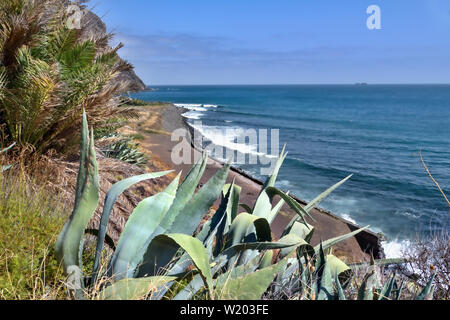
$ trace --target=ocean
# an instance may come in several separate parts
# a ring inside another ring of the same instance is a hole
[[[389,257],[396,256],[404,243],[414,239],[418,233],[427,235],[432,229],[448,228],[449,207],[421,164],[419,154],[420,149],[431,172],[446,194],[450,196],[450,85],[270,85],[264,86],[159,86],[153,91],[140,92],[131,96],[142,100],[171,102],[192,110],[185,115],[191,123],[202,120],[202,132],[209,140],[218,145],[226,145],[243,153],[258,153],[258,147],[219,139],[217,129],[231,128],[254,129],[279,129],[280,148],[286,142],[288,155],[280,171],[277,186],[307,201],[311,199],[350,174],[354,174],[352,178],[332,194],[321,206],[330,211],[362,226],[369,225],[371,230],[383,233],[388,239],[385,248]],[[248,173],[261,178],[259,165],[238,165]]]

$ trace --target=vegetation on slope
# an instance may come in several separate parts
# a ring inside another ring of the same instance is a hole
[[[324,192],[303,208],[287,194],[274,187],[278,173],[286,155],[283,150],[271,175],[264,184],[253,208],[239,205],[241,188],[234,183],[225,185],[230,164],[225,165],[205,184],[195,193],[206,166],[207,158],[205,154],[180,183],[180,174],[163,191],[141,201],[131,214],[116,244],[112,244],[107,234],[107,228],[111,212],[118,196],[129,187],[142,181],[166,176],[170,171],[152,173],[128,178],[118,182],[109,190],[104,204],[99,228],[93,232],[97,236],[91,272],[86,273],[81,256],[87,226],[98,205],[99,199],[98,167],[94,147],[93,132],[89,134],[86,116],[83,114],[80,168],[78,175],[75,204],[72,213],[61,232],[56,243],[56,254],[68,278],[68,288],[76,299],[94,298],[99,299],[161,299],[165,297],[176,299],[235,299],[258,300],[264,297],[270,299],[323,300],[344,300],[348,299],[369,300],[400,300],[404,291],[414,299],[421,300],[433,298],[435,272],[421,289],[404,288],[404,282],[398,282],[394,273],[384,284],[380,282],[377,265],[406,263],[402,261],[372,261],[361,282],[352,285],[353,273],[364,265],[350,266],[332,254],[331,250],[334,245],[355,235],[365,228],[321,242],[317,247],[309,244],[315,228],[306,222],[309,212],[338,187],[351,177],[346,178]],[[284,204],[289,205],[297,214],[286,227],[281,238],[277,241],[273,240],[270,225]],[[206,213],[221,195],[221,204],[209,220],[197,231]],[[109,243],[109,257],[104,261],[103,248]],[[274,203],[275,196],[282,197],[278,203]],[[169,290],[176,282],[175,291]],[[241,206],[245,211],[238,213]]]
[[[29,147],[41,153],[52,148],[62,152],[78,140],[77,135],[80,125],[79,121],[83,108],[87,113],[96,129],[105,126],[110,118],[118,114],[131,115],[127,109],[115,108],[123,102],[119,94],[125,91],[124,83],[113,81],[121,72],[132,69],[131,65],[120,59],[117,54],[122,45],[112,48],[108,46],[111,34],[91,34],[87,37],[82,30],[69,28],[67,24],[68,14],[63,0],[5,0],[0,3],[0,124],[4,125],[8,138],[18,143],[19,147]]]
[[[0,299],[51,299],[64,298],[64,276],[54,255],[54,241],[63,224],[64,210],[61,199],[51,197],[45,189],[39,187],[25,175],[14,169],[10,172],[0,174]]]

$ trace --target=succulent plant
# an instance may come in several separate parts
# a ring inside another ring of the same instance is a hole
[[[357,234],[368,227],[325,241],[314,247],[310,242],[315,229],[306,220],[310,211],[335,189],[351,177],[346,178],[324,192],[303,208],[288,194],[274,187],[278,172],[286,156],[283,149],[273,172],[263,186],[253,208],[239,203],[241,188],[233,182],[225,185],[230,165],[225,165],[198,191],[194,193],[206,167],[207,157],[205,153],[180,183],[180,173],[163,191],[140,202],[129,217],[107,266],[102,269],[100,260],[105,241],[108,222],[115,201],[122,192],[133,185],[144,180],[162,177],[172,171],[157,172],[129,178],[116,183],[108,192],[105,199],[99,229],[90,232],[98,236],[92,273],[91,277],[85,277],[82,272],[83,239],[88,223],[97,207],[99,199],[98,171],[94,148],[93,135],[89,136],[86,117],[83,113],[80,165],[74,209],[59,237],[56,246],[56,252],[68,276],[68,286],[80,300],[105,277],[111,281],[101,284],[98,296],[103,299],[136,299],[142,297],[157,299],[168,297],[175,299],[243,299],[280,298],[286,286],[300,299],[345,299],[344,289],[351,275],[351,268],[330,253],[332,246]],[[377,287],[374,269],[364,280],[357,297],[364,299],[399,297],[402,287],[393,278],[381,289]],[[285,204],[292,208],[297,214],[290,222],[277,242],[273,239],[270,224]],[[221,204],[209,220],[196,233],[204,216],[220,196]],[[429,285],[418,298],[427,297],[432,290]],[[277,204],[272,203],[276,195],[281,199]],[[372,267],[383,262],[373,260]]]
[[[118,137],[118,140],[110,144],[102,149],[102,151],[106,157],[119,159],[120,160],[131,164],[135,164],[139,166],[142,166],[146,164],[148,160],[148,156],[139,150],[139,143],[133,143],[131,137],[124,137],[113,134],[105,137],[107,138],[114,137]]]

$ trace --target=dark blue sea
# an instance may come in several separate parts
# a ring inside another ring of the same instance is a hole
[[[385,234],[389,241],[387,247],[388,254],[395,255],[403,241],[414,238],[417,233],[429,233],[432,228],[448,228],[449,207],[421,165],[418,152],[422,150],[423,157],[431,172],[446,194],[450,196],[450,85],[282,85],[276,86],[174,86],[154,87],[155,91],[145,91],[132,96],[143,100],[172,102],[192,110],[186,115],[190,122],[202,120],[204,135],[217,144],[213,133],[216,128],[230,128],[279,129],[280,145],[287,144],[288,156],[279,174],[278,186],[307,201],[350,174],[355,174],[350,180],[331,195],[321,206],[360,225],[370,225],[372,230]],[[243,170],[261,178],[258,165],[242,165]],[[252,152],[257,150],[257,146],[244,146],[231,143],[242,152]]]

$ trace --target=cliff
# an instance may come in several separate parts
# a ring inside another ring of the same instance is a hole
[[[106,26],[102,19],[92,12],[85,8],[85,6],[78,4],[82,10],[83,14],[81,21],[81,26],[80,35],[82,40],[93,38],[101,38],[108,39],[108,35]],[[129,92],[135,92],[145,90],[146,86],[142,80],[137,76],[132,67],[127,70],[122,71],[115,77],[111,84],[121,83],[124,87],[124,93]],[[63,3],[66,7],[75,3],[68,0]],[[104,48],[110,48],[108,44]]]

